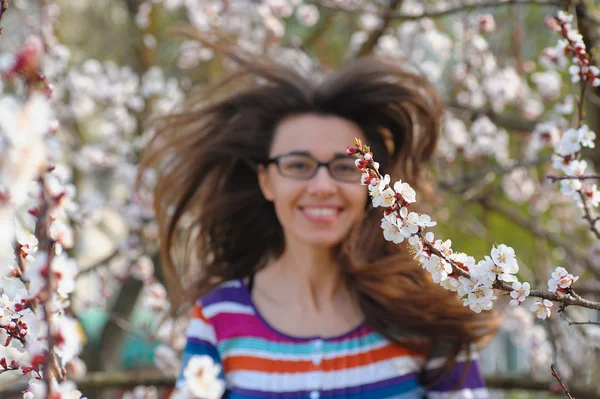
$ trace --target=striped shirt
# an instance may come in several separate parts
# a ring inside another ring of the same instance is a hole
[[[182,370],[193,355],[210,355],[223,369],[221,377],[225,379],[227,389],[225,397],[229,399],[279,398],[340,399],[381,399],[385,398],[404,399],[489,398],[476,358],[473,354],[468,364],[459,357],[454,369],[427,389],[419,384],[421,374],[438,371],[444,362],[443,358],[428,359],[426,355],[392,343],[364,323],[341,336],[324,338],[318,337],[297,338],[278,331],[268,324],[255,307],[245,283],[241,279],[224,283],[196,302],[187,334],[187,342],[184,352]],[[177,383],[179,387],[185,383],[182,372]]]

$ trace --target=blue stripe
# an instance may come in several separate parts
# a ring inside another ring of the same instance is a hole
[[[421,399],[425,392],[424,388],[419,385],[416,374],[412,373],[408,375],[384,381],[353,387],[335,389],[324,391],[319,391],[321,399],[367,399],[371,398],[382,399],[386,398],[409,399]],[[306,398],[310,397],[310,391],[274,392],[251,390],[238,388],[234,388],[228,397],[230,399],[266,399],[270,398],[285,399],[291,399]]]
[[[374,390],[363,392],[339,392],[335,394],[327,394],[327,392],[321,392],[320,398],[325,399],[384,399],[388,398],[399,399],[421,399],[425,397],[426,390],[415,382],[409,386],[411,387],[408,391],[409,385],[403,383],[404,387],[396,385]],[[310,398],[310,391],[293,392],[285,393],[265,393],[261,395],[254,395],[250,392],[240,392],[232,391],[225,397],[228,399],[265,399],[269,398],[286,399],[303,399]]]
[[[224,340],[218,343],[219,352],[224,353],[231,350],[240,348],[266,352],[277,354],[296,355],[308,355],[315,352],[315,348],[313,342],[301,343],[273,342],[265,339],[244,337]],[[384,338],[380,334],[373,332],[365,336],[340,342],[331,342],[323,341],[323,347],[322,351],[326,353],[340,353],[343,355],[349,351],[372,346],[377,343],[383,342]]]
[[[201,355],[205,354],[210,355],[213,359],[217,359],[220,357],[217,348],[205,341],[194,338],[188,338],[186,345],[184,349],[184,353],[187,353],[193,355]]]

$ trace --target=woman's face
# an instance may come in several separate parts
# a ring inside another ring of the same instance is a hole
[[[365,209],[367,198],[366,188],[360,184],[360,172],[354,165],[354,159],[346,154],[346,147],[353,144],[355,136],[364,141],[363,133],[355,123],[339,117],[304,114],[286,118],[278,126],[275,133],[270,154],[271,159],[279,157],[279,167],[275,162],[259,169],[259,183],[265,198],[273,203],[278,218],[283,228],[287,244],[295,242],[321,247],[333,247],[344,239],[353,225],[361,219]],[[328,162],[333,160],[330,168],[338,179],[332,177],[327,167],[317,167],[315,176],[309,177],[317,162]]]

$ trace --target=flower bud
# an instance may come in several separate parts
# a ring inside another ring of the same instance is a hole
[[[363,159],[358,159],[355,161],[355,165],[359,168],[366,168],[369,162]]]
[[[38,37],[31,37],[17,55],[13,65],[6,73],[7,77],[10,78],[16,74],[22,74],[29,80],[35,78],[39,71],[41,61],[42,43]]]
[[[351,156],[356,154],[357,151],[356,148],[349,146],[347,148],[347,155]]]

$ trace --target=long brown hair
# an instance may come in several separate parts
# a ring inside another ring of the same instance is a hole
[[[256,165],[267,159],[275,128],[287,116],[308,113],[338,116],[355,122],[362,130],[383,172],[418,186],[437,143],[443,106],[435,88],[423,77],[408,71],[391,60],[375,57],[359,59],[319,79],[263,56],[254,55],[237,48],[220,37],[219,43],[196,34],[197,41],[236,62],[236,70],[208,88],[190,95],[181,110],[160,120],[155,137],[149,146],[142,163],[141,172],[151,167],[157,171],[154,206],[160,230],[161,258],[171,300],[178,305],[183,301],[193,301],[222,282],[248,276],[282,253],[284,244],[283,234],[272,204],[263,197],[257,181]],[[377,331],[398,342],[406,334],[435,342],[448,342],[454,354],[490,336],[496,331],[496,316],[493,312],[477,315],[464,307],[455,294],[436,285],[403,245],[394,245],[385,241],[380,228],[381,209],[369,205],[362,223],[354,229],[338,254],[347,282],[355,289],[368,324]]]

